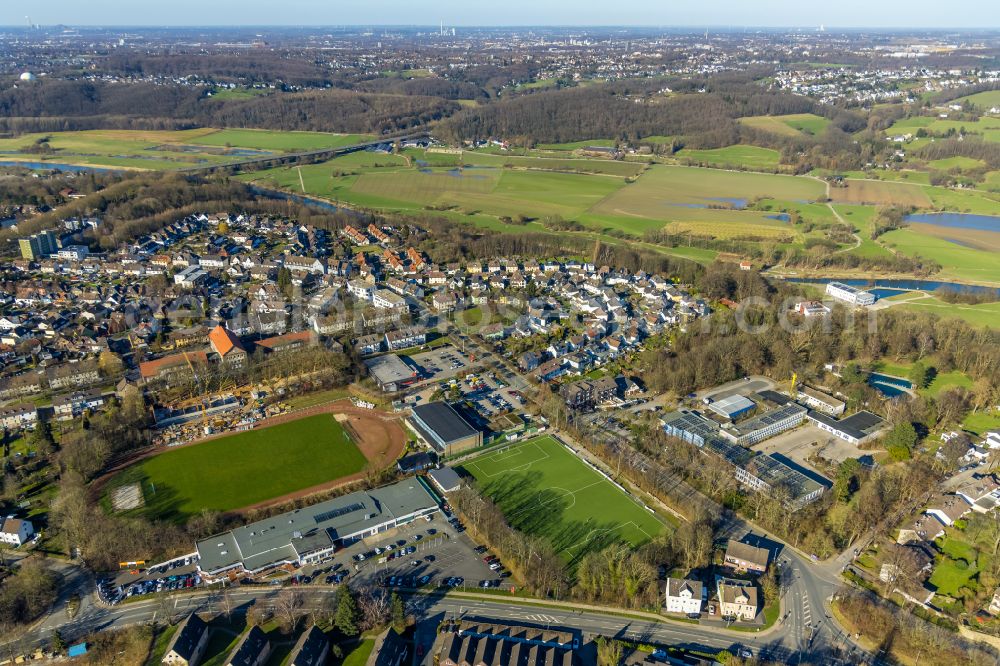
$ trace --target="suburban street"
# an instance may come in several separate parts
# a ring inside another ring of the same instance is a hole
[[[422,621],[435,626],[445,618],[483,616],[551,627],[559,626],[580,630],[586,638],[599,634],[637,641],[712,651],[730,649],[736,645],[747,646],[760,656],[793,664],[798,650],[806,654],[820,654],[820,648],[832,648],[843,643],[843,636],[831,625],[828,634],[818,630],[812,644],[808,643],[808,633],[797,635],[804,627],[791,622],[780,623],[773,629],[759,633],[730,631],[722,628],[689,625],[678,622],[658,622],[627,618],[607,612],[559,608],[518,599],[486,600],[480,595],[453,593],[447,595],[435,594],[411,594],[408,600],[408,611]],[[19,640],[0,646],[0,653],[21,652],[50,640],[55,631],[59,631],[65,640],[73,641],[95,631],[153,622],[174,622],[192,612],[221,613],[220,595],[218,591],[200,591],[108,607],[94,602],[84,603],[75,618],[70,621],[63,602]],[[233,612],[244,613],[250,605],[271,603],[280,591],[272,587],[255,586],[235,589],[229,593],[234,605]],[[334,594],[334,587],[325,586],[317,589],[301,588],[306,600],[305,609],[320,609]],[[860,654],[849,653],[839,660],[831,657],[825,663],[860,664]],[[798,648],[789,646],[789,637],[800,644]],[[809,595],[814,594],[807,582],[804,587]],[[796,587],[791,587],[787,594],[796,595]]]

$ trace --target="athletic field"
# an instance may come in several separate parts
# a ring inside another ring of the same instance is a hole
[[[170,450],[129,467],[109,482],[106,497],[123,485],[140,483],[145,506],[137,511],[153,517],[182,521],[204,509],[227,511],[246,507],[335,480],[359,472],[365,467],[366,459],[333,414],[320,414],[268,427],[246,431]]]
[[[571,564],[587,553],[624,540],[633,546],[642,545],[666,529],[666,525],[552,437],[544,436],[523,443],[503,447],[464,464],[465,471],[475,477],[482,491],[501,507],[511,526],[528,534],[544,536]]]

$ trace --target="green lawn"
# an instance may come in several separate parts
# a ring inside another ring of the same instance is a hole
[[[973,545],[952,535],[948,535],[941,538],[938,543],[939,547],[944,554],[953,559],[960,559],[970,562],[976,561],[976,551]]]
[[[942,557],[935,567],[928,582],[937,589],[937,593],[948,596],[954,596],[961,588],[966,586],[977,572],[976,565],[961,559],[953,559],[949,557]]]
[[[141,483],[147,506],[136,510],[147,515],[181,521],[205,509],[224,511],[237,509],[359,472],[365,467],[366,459],[331,414],[321,414],[269,427],[247,431],[168,451],[124,470],[109,483],[108,491],[129,483]]]
[[[1000,413],[975,412],[967,415],[962,424],[963,428],[978,435],[982,435],[988,431],[1000,429]]]
[[[950,372],[936,373],[931,381],[926,387],[918,389],[919,393],[925,396],[937,398],[945,389],[960,387],[969,388],[973,385],[971,379],[959,370]],[[887,361],[879,361],[873,364],[874,371],[908,379],[913,363],[899,363]],[[931,358],[923,361],[924,365],[929,368],[935,368],[935,359]]]
[[[341,646],[344,651],[343,661],[339,662],[339,666],[364,666],[367,662],[374,648],[375,643],[374,639],[364,639],[350,647]]]
[[[528,534],[543,535],[572,564],[588,553],[622,540],[637,547],[664,531],[667,526],[612,483],[596,472],[551,436],[545,436],[482,455],[463,465],[465,471],[475,477],[482,491],[499,505],[512,526]]]
[[[917,312],[926,312],[933,313],[946,318],[956,318],[961,319],[974,326],[985,326],[996,329],[1000,329],[1000,302],[994,302],[971,305],[946,303],[935,297],[918,299],[899,305],[900,308]]]

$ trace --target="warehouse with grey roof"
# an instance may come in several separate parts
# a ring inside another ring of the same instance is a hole
[[[436,499],[420,479],[412,478],[391,485],[371,490],[356,492],[259,521],[198,541],[196,545],[199,556],[199,569],[209,578],[233,570],[258,574],[271,568],[287,564],[306,565],[328,557],[342,547],[361,539],[410,522],[417,518],[432,514],[439,509]]]
[[[444,402],[433,402],[414,407],[409,422],[411,426],[421,438],[441,455],[448,456],[483,445],[483,433],[471,425],[454,407]]]

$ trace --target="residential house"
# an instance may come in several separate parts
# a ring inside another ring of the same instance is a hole
[[[169,381],[175,377],[190,376],[198,372],[207,371],[209,363],[207,353],[203,351],[194,351],[192,352],[183,352],[167,356],[154,360],[142,362],[139,367],[142,380],[147,383],[155,381]]]
[[[767,549],[758,547],[731,539],[728,539],[725,557],[725,564],[739,571],[763,573],[767,570],[770,554]]]
[[[756,616],[760,607],[758,589],[752,582],[718,578],[717,590],[720,606],[720,615],[724,618],[733,618],[740,620],[752,621]]]
[[[38,421],[38,410],[35,404],[29,403],[21,403],[17,404],[0,407],[0,423],[7,431],[15,431],[20,429],[33,427]]]
[[[208,338],[211,349],[218,355],[220,362],[231,367],[242,367],[247,363],[248,353],[237,336],[222,325],[218,325],[209,333]]]
[[[362,336],[356,339],[354,345],[355,352],[360,356],[369,356],[383,351],[384,336],[377,334],[371,334]]]
[[[432,307],[438,312],[451,312],[455,310],[457,306],[457,298],[455,294],[450,292],[435,292],[432,297]]]
[[[268,353],[283,353],[300,350],[315,343],[315,339],[314,334],[310,331],[301,331],[303,332],[288,333],[263,339],[257,342],[255,346],[262,349]]]
[[[52,401],[54,416],[59,420],[69,420],[82,414],[88,410],[92,412],[103,407],[106,403],[105,395],[98,388],[87,391],[81,391],[55,396]]]
[[[896,540],[900,544],[904,544],[914,542],[929,542],[944,534],[944,526],[940,520],[929,514],[923,514],[912,524],[906,527],[901,528]]]
[[[983,475],[975,474],[972,478],[957,488],[955,493],[969,504],[974,512],[987,513],[1000,506],[1000,482],[995,474]]]
[[[680,613],[688,615],[701,613],[704,591],[702,581],[673,578],[667,578],[665,597],[665,605],[667,612]]]
[[[88,361],[70,362],[49,367],[46,371],[46,375],[49,387],[56,390],[60,389],[87,386],[100,382],[101,378],[97,362],[93,360]]]
[[[327,663],[330,650],[330,643],[325,634],[314,625],[304,632],[292,649],[290,655],[284,663],[288,666],[323,666]]]
[[[421,327],[408,327],[385,333],[386,348],[390,351],[396,351],[407,348],[422,345],[426,343],[426,331]]]
[[[43,375],[36,372],[27,372],[20,375],[13,376],[0,380],[0,399],[7,399],[40,393],[44,390],[43,379]]]
[[[293,273],[325,275],[327,271],[327,266],[325,260],[313,257],[309,257],[286,255],[283,259],[283,266]]]
[[[8,515],[0,524],[0,542],[17,547],[21,546],[29,540],[34,533],[33,525],[29,520],[16,518],[12,515]]]
[[[200,617],[192,613],[185,618],[178,626],[169,642],[161,663],[171,666],[198,666],[207,646],[209,635],[209,627]]]
[[[267,636],[259,626],[253,626],[240,640],[226,659],[225,666],[260,666],[266,662],[271,652],[271,647]]]
[[[971,510],[970,506],[964,499],[957,495],[943,495],[932,501],[926,513],[936,518],[945,526],[950,526],[965,515]]]

